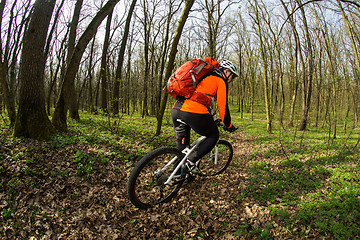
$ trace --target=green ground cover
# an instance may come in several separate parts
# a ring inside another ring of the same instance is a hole
[[[145,231],[145,225],[149,224],[156,233],[164,233],[164,239],[215,239],[223,236],[242,237],[248,239],[297,238],[326,238],[349,239],[360,237],[360,201],[359,128],[348,128],[345,133],[342,122],[338,126],[336,139],[331,138],[329,127],[315,127],[310,124],[307,131],[300,132],[293,128],[282,128],[274,121],[273,134],[266,133],[266,122],[261,118],[251,121],[247,114],[241,119],[238,114],[234,114],[234,124],[240,127],[240,132],[232,135],[228,134],[222,136],[233,143],[235,152],[234,160],[227,174],[213,180],[206,186],[206,180],[200,182],[194,199],[184,194],[192,189],[186,189],[173,204],[169,203],[159,212],[144,212],[132,208],[126,197],[125,187],[128,175],[137,160],[151,150],[164,145],[175,145],[174,133],[168,116],[165,118],[161,136],[154,136],[156,121],[154,117],[126,116],[110,119],[105,116],[81,113],[81,122],[69,121],[69,132],[54,136],[51,141],[45,142],[11,137],[11,130],[7,125],[6,117],[2,117],[0,140],[0,214],[0,236],[7,238],[27,238],[31,236],[38,238],[60,236],[80,238],[91,236],[84,229],[88,229],[95,237],[104,237],[117,236],[121,239],[123,228],[129,229],[129,236],[147,237],[150,230]],[[84,214],[91,207],[114,217],[100,223],[111,226],[112,231],[105,232],[92,225],[84,228],[84,221],[68,220],[78,214]],[[171,227],[174,222],[180,225],[174,230],[166,232],[160,225]],[[213,199],[216,194],[224,194],[220,204]],[[89,194],[95,186],[102,186],[94,189],[104,189],[98,194]],[[111,203],[114,199],[120,199],[118,210]],[[194,221],[200,223],[198,228],[187,227]],[[212,218],[212,225],[207,224],[208,218]],[[173,215],[178,217],[175,222]],[[85,192],[87,186],[90,190]]]

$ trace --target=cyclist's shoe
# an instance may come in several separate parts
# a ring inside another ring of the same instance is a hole
[[[196,163],[191,162],[190,160],[186,160],[185,165],[187,167],[188,171],[194,174],[200,174],[200,171],[196,164]]]
[[[175,173],[174,177],[175,181],[179,181],[180,179],[180,181],[184,179],[185,178],[185,174],[182,168],[181,168]]]

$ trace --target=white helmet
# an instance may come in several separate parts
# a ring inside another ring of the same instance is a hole
[[[228,60],[225,60],[225,59],[220,62],[220,67],[227,69],[228,69],[234,74],[237,76],[239,75],[238,69],[236,65],[232,62]]]

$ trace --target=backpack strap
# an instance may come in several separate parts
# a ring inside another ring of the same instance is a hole
[[[223,78],[221,73],[219,69],[215,69],[214,71],[206,74],[199,79],[196,85],[196,86],[204,79],[209,76],[216,76],[222,78],[224,81],[224,78]]]
[[[195,87],[204,79],[209,76],[216,76],[221,78],[225,83],[226,87],[226,91],[228,92],[228,83],[226,79],[224,78],[220,69],[216,68],[213,72],[207,74],[200,78],[198,82]],[[214,96],[206,94],[207,95],[211,97],[215,97]]]

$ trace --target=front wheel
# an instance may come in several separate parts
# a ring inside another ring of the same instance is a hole
[[[150,152],[144,156],[136,165],[132,171],[129,178],[127,188],[128,196],[131,202],[137,207],[143,209],[147,209],[159,204],[167,202],[178,192],[184,180],[172,180],[170,184],[164,184],[174,170],[174,165],[169,166],[168,168],[164,169],[165,165],[170,162],[175,157],[178,161],[182,159],[183,155],[178,149],[171,147],[163,147]]]
[[[201,159],[198,166],[203,176],[212,176],[220,174],[225,171],[225,170],[229,165],[232,159],[233,155],[233,149],[231,144],[227,141],[223,140],[219,140],[213,150],[202,158]]]

